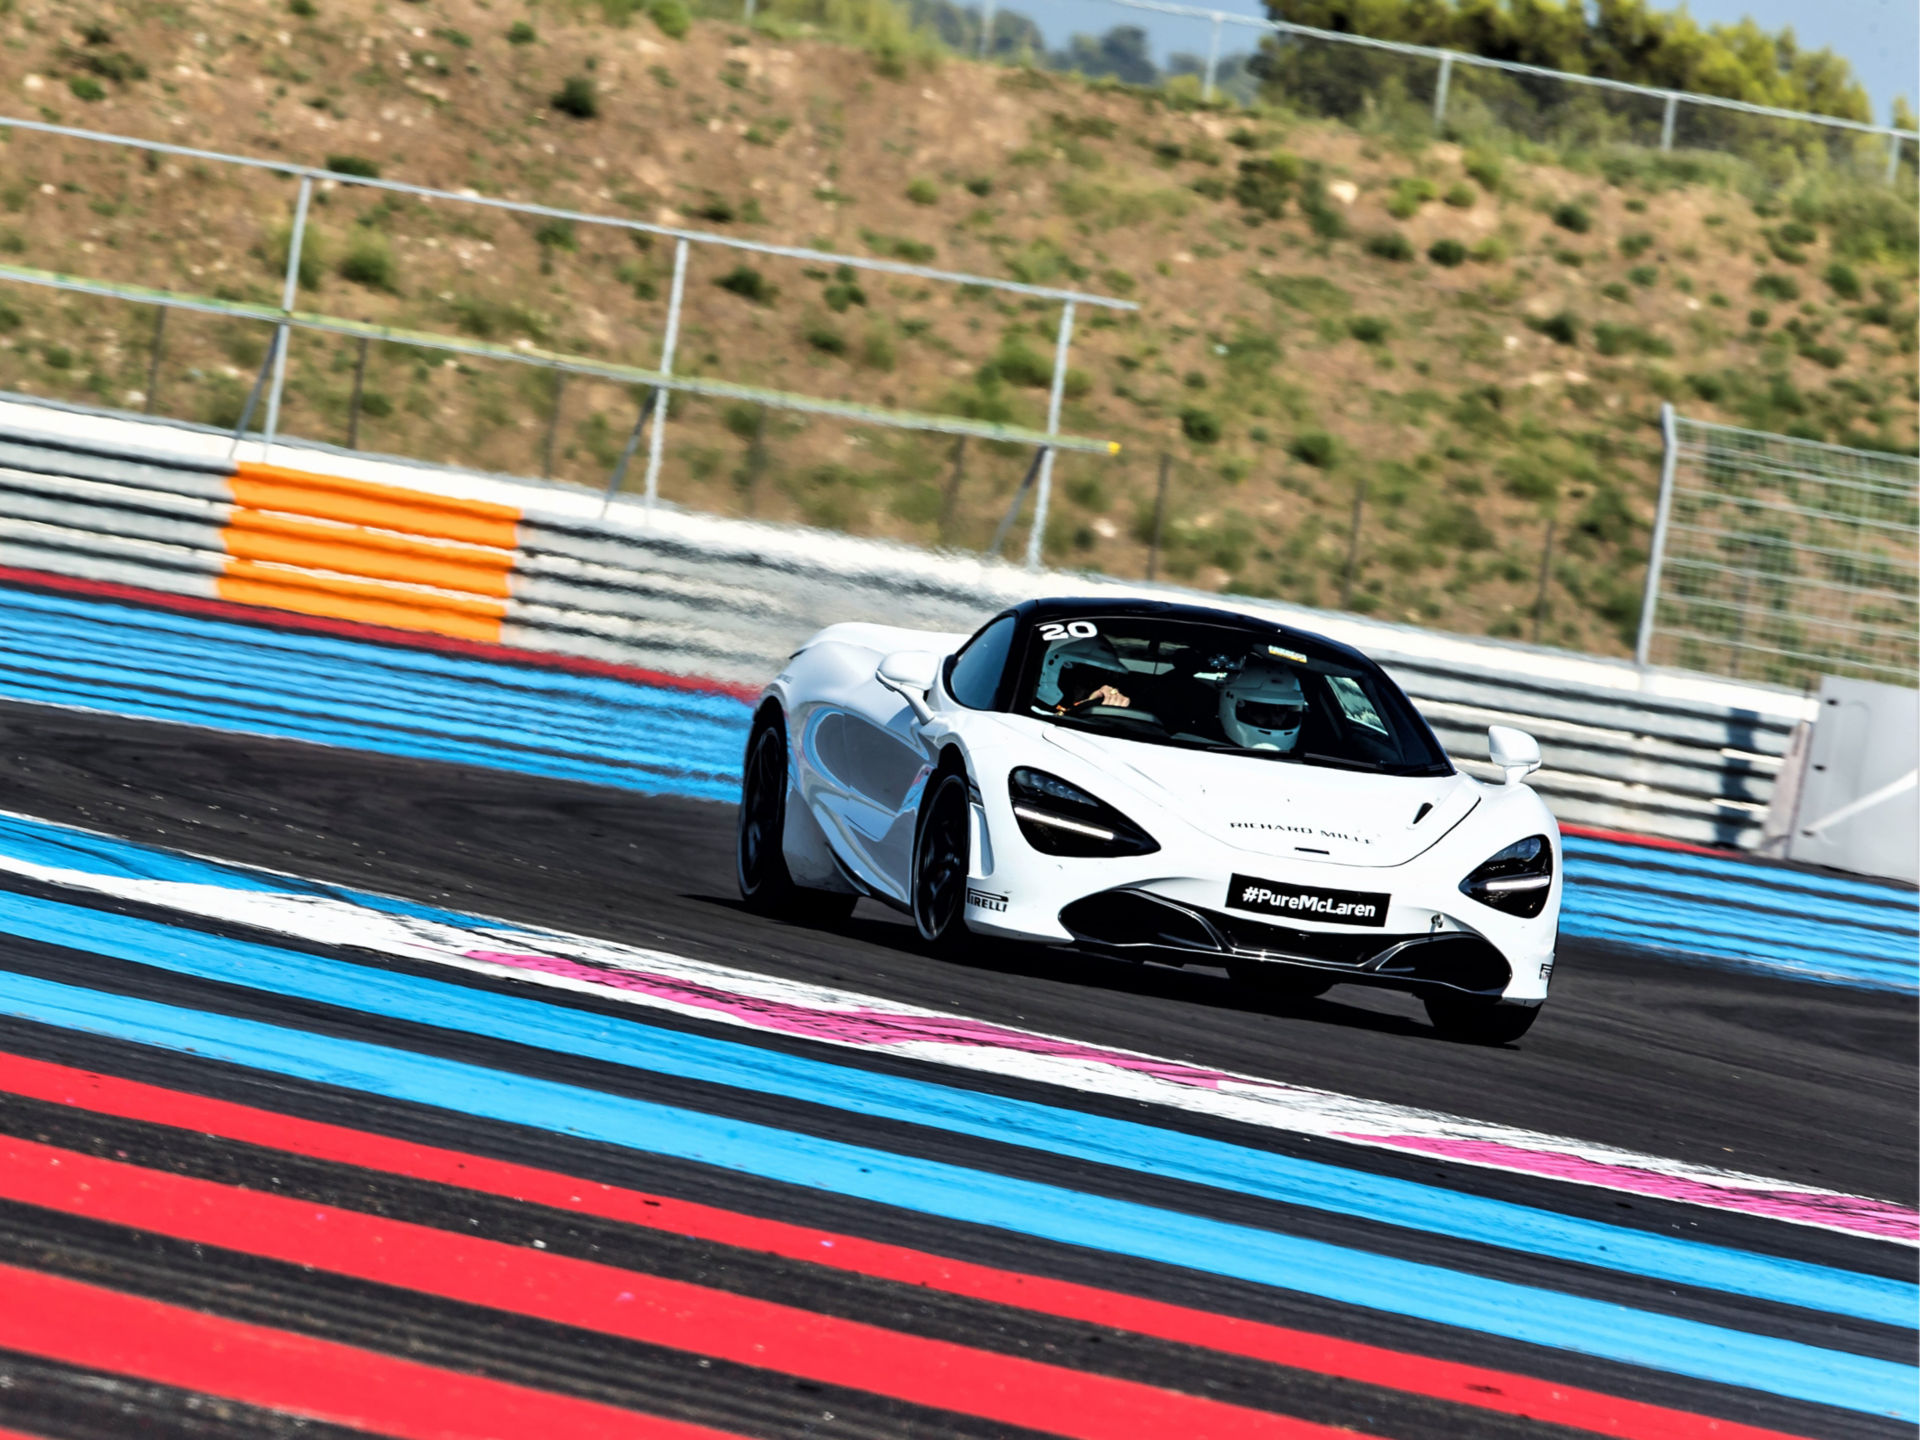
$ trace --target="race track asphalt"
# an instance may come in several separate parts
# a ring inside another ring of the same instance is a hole
[[[867,902],[844,926],[809,930],[745,913],[732,881],[732,807],[505,772],[30,705],[0,702],[1,809],[153,846],[949,1011],[976,1019],[1915,1206],[1920,1197],[1914,997],[1712,968],[1635,950],[1563,940],[1547,1012],[1519,1045],[1490,1050],[1438,1041],[1412,999],[1348,987],[1299,1004],[1254,1000],[1213,970],[1131,965],[1041,950],[995,949],[956,963],[927,955],[906,923]],[[1221,1278],[1200,1282],[1157,1266],[669,1159],[636,1160],[578,1141],[444,1115],[19,1020],[0,1021],[0,1049],[24,1056],[809,1225],[1472,1364],[1517,1370],[1634,1399],[1808,1435],[1911,1434],[1905,1422],[1535,1347]],[[188,1239],[0,1202],[0,1264],[114,1284],[154,1300],[605,1404],[758,1436],[1020,1434],[1021,1428],[835,1385],[770,1384],[762,1370],[677,1350],[411,1295],[257,1256],[207,1262]],[[713,1091],[497,1040],[451,1040],[406,1022],[231,987],[0,934],[0,970],[416,1050],[751,1121],[1042,1181],[1068,1174],[1088,1193],[1248,1224],[1910,1365],[1913,1331],[1680,1288],[1635,1285],[1587,1268],[1219,1193],[1150,1174],[1044,1164],[1001,1147],[762,1096]],[[1088,1361],[1086,1327],[912,1295],[733,1253],[639,1242],[615,1227],[582,1223],[553,1249],[1010,1355],[1039,1355],[1089,1373],[1258,1400],[1299,1418],[1397,1436],[1569,1433],[1294,1370],[1275,1392],[1272,1372],[1162,1341],[1133,1340]],[[1258,1137],[1226,1122],[1182,1115],[1178,1130],[1574,1216],[1912,1283],[1914,1251],[1858,1237],[1290,1135]],[[280,1408],[235,1402],[213,1417],[188,1385],[140,1384],[9,1350],[0,1337],[0,1420],[46,1436],[114,1435],[125,1403],[156,1433],[292,1434]],[[214,1138],[162,1140],[142,1124],[0,1095],[5,1135],[193,1176],[260,1184],[258,1158]],[[373,1209],[403,1222],[505,1238],[527,1223],[525,1207],[394,1179]],[[273,1187],[317,1204],[365,1205],[336,1166],[275,1161]],[[945,1074],[940,1083],[1057,1104],[1047,1086]],[[1085,1096],[1081,1113],[1161,1123],[1137,1102]],[[913,1060],[863,1057],[867,1073],[926,1076]],[[587,1016],[626,1013],[586,997],[553,1000]],[[719,1028],[650,1016],[646,1022],[698,1037]],[[760,1040],[770,1053],[813,1055],[807,1041]],[[523,993],[517,982],[466,980],[487,993]],[[307,1421],[300,1435],[344,1433]]]

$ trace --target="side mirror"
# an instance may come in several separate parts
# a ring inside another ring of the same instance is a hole
[[[1538,744],[1533,736],[1512,727],[1495,725],[1488,728],[1489,756],[1492,763],[1503,770],[1506,784],[1511,785],[1541,767],[1542,761]]]
[[[883,686],[900,694],[906,701],[918,721],[924,724],[934,717],[925,697],[938,679],[940,657],[929,652],[908,650],[891,653],[884,658],[877,668],[875,679]]]

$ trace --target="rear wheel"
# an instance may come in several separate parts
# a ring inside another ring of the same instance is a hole
[[[966,890],[970,864],[971,803],[969,783],[964,773],[948,770],[934,778],[923,799],[913,862],[912,910],[921,937],[942,947],[958,947],[969,936],[965,918]]]
[[[859,896],[807,889],[795,883],[786,864],[783,847],[788,776],[785,725],[776,711],[756,718],[745,752],[736,854],[737,879],[741,897],[757,913],[784,918],[823,922],[847,918],[856,904]]]
[[[1491,998],[1436,991],[1422,997],[1429,1019],[1443,1038],[1464,1043],[1483,1045],[1502,1045],[1521,1039],[1535,1021],[1541,1007],[1505,1004]]]
[[[1263,962],[1242,960],[1228,963],[1228,972],[1233,981],[1241,987],[1260,995],[1276,999],[1309,999],[1323,995],[1337,980],[1318,972]]]

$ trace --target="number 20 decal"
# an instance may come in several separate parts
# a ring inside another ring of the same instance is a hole
[[[1097,626],[1092,622],[1081,620],[1063,623],[1059,622],[1044,622],[1039,628],[1041,638],[1049,642],[1067,639],[1087,639],[1098,635]]]

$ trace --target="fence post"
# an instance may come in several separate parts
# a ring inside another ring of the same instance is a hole
[[[957,437],[953,452],[951,473],[943,495],[941,509],[937,525],[937,535],[942,544],[948,541],[964,475],[967,435]]]
[[[1890,186],[1896,183],[1901,152],[1902,138],[1898,133],[1888,133],[1888,159],[1885,177],[1885,182]]]
[[[1670,152],[1673,145],[1677,106],[1679,98],[1678,92],[1667,92],[1663,116],[1660,146],[1661,152]]]
[[[1658,593],[1677,465],[1677,428],[1675,411],[1669,402],[1661,410],[1663,449],[1662,471],[1653,533],[1651,538],[1642,609],[1635,650],[1635,663],[1644,669],[1650,662],[1650,651]]]
[[[997,527],[987,553],[991,555],[998,555],[1023,503],[1025,497],[1051,453],[1051,447],[1042,446],[1015,491],[1008,508]]]
[[[364,375],[370,344],[370,337],[362,336],[358,343],[350,405],[347,449],[358,449],[358,431],[363,395]]]
[[[662,376],[671,376],[677,341],[688,252],[688,241],[681,239],[676,242],[673,276],[670,289],[669,307],[660,368]],[[645,484],[645,517],[650,522],[658,493],[658,482],[663,456],[664,434],[670,393],[663,388],[659,393],[649,439],[649,453]]]
[[[1203,102],[1211,102],[1214,95],[1223,20],[1221,12],[1213,12],[1209,46],[1205,70],[1203,90]]]
[[[1532,642],[1538,644],[1546,610],[1555,525],[1555,517],[1549,517],[1546,529],[1536,602],[1534,609]]]
[[[158,377],[164,342],[164,334],[168,308],[163,305],[157,307],[151,344],[149,370],[145,397],[144,412],[152,415],[156,406]]]
[[[1356,577],[1358,548],[1364,501],[1365,487],[1364,475],[1357,477],[1349,547],[1342,587],[1342,609],[1350,609],[1354,582]]]
[[[274,369],[284,330],[278,326],[274,332],[266,355],[252,385],[232,437],[229,452],[229,459],[236,455],[243,437],[251,422],[269,373]]]
[[[1075,311],[1075,302],[1069,300],[1064,303],[1058,332],[1048,411],[1047,432],[1050,437],[1058,432]],[[1041,561],[1045,526],[1048,516],[1054,450],[1050,444],[1041,451],[1035,517],[1027,544],[1026,565],[1029,570],[1039,569]]]
[[[616,493],[619,489],[647,421],[663,393],[658,387],[649,390],[641,405],[634,425],[608,481],[600,514],[604,518]]]
[[[1170,467],[1170,454],[1163,450],[1160,459],[1153,525],[1146,575],[1148,582],[1156,579],[1157,561],[1162,542],[1165,507]]]
[[[300,182],[289,246],[287,270],[284,282],[282,309],[290,314],[296,303],[299,271],[307,216],[312,192],[312,176],[303,175]],[[268,399],[263,454],[271,448],[276,436],[284,383],[290,328],[283,320],[278,330],[273,377]]]
[[[554,369],[554,387],[549,422],[544,442],[542,475],[543,479],[551,479],[553,470],[555,448],[564,396],[567,371]]]
[[[990,59],[993,51],[993,32],[995,20],[995,7],[994,0],[984,0],[983,17],[979,48],[979,56],[983,59]]]
[[[744,0],[742,23],[751,27],[755,17],[756,0]]]
[[[1450,87],[1450,78],[1453,58],[1451,53],[1445,53],[1441,57],[1433,108],[1433,126],[1436,133],[1443,131]]]

